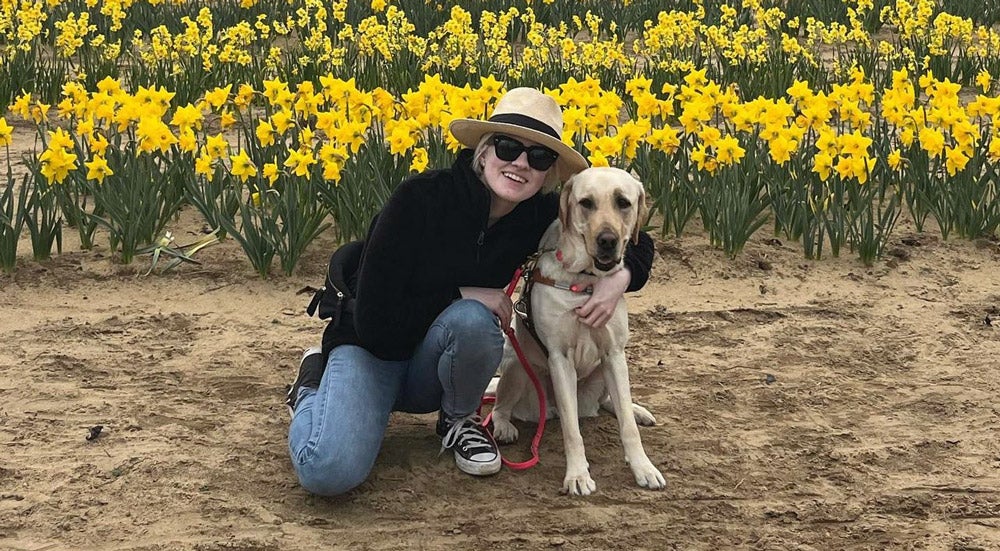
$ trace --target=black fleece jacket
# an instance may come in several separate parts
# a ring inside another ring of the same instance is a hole
[[[403,360],[410,357],[437,316],[455,300],[461,298],[459,286],[502,288],[508,284],[515,271],[537,247],[542,235],[558,214],[558,195],[539,193],[517,205],[513,211],[489,226],[490,195],[486,186],[471,169],[472,150],[462,150],[451,168],[425,172],[404,180],[370,225],[357,275],[347,280],[356,299],[354,314],[338,327],[329,327],[324,335],[324,350],[346,343],[361,345],[377,357],[388,360]],[[629,291],[639,290],[647,281],[653,258],[653,242],[647,234],[641,232],[639,242],[628,246],[624,261],[631,272]]]

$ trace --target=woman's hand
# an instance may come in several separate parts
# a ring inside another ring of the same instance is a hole
[[[601,328],[609,321],[631,280],[631,273],[626,267],[607,277],[599,278],[593,285],[593,291],[587,302],[575,309],[580,321],[591,328]]]
[[[501,329],[505,329],[510,327],[512,317],[513,307],[511,298],[507,296],[503,289],[472,287],[460,287],[460,293],[463,299],[469,299],[478,301],[483,304],[499,318]]]

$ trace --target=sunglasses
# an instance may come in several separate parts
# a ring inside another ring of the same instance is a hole
[[[527,151],[527,160],[530,167],[538,171],[546,171],[554,164],[558,157],[557,153],[546,147],[539,145],[527,147],[522,143],[510,137],[501,135],[498,135],[493,138],[493,143],[496,155],[499,159],[509,162],[516,160],[523,152]]]

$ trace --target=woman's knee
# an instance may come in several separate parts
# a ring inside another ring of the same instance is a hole
[[[461,339],[471,338],[475,339],[488,338],[490,343],[502,347],[503,338],[496,315],[480,302],[475,300],[463,299],[452,304],[445,312],[444,318],[439,321],[444,323],[452,334]]]
[[[335,462],[327,460],[317,460],[303,463],[296,462],[296,472],[300,485],[310,493],[323,496],[335,496],[344,494],[362,484],[368,476],[372,467],[361,468],[357,465],[347,465],[341,462]]]

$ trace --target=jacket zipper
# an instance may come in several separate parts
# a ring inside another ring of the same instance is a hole
[[[476,260],[477,266],[480,262],[480,251],[484,242],[485,233],[485,229],[480,231],[477,240],[476,256]]]

